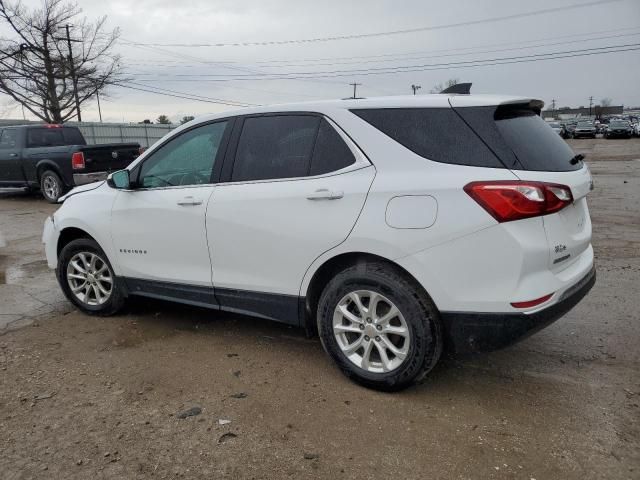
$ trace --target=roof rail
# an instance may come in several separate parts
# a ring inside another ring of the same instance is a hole
[[[470,94],[470,90],[473,83],[458,83],[445,89],[440,92],[442,94]]]

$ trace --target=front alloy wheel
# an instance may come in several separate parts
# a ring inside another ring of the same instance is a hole
[[[67,298],[83,312],[93,315],[111,315],[120,310],[124,304],[126,293],[123,283],[115,275],[112,267],[105,253],[93,239],[87,238],[79,238],[68,243],[62,248],[58,257],[58,264],[56,271],[57,280]]]
[[[113,278],[110,270],[106,262],[96,254],[91,252],[79,252],[74,255],[68,263],[66,275],[69,286],[73,295],[81,302],[87,305],[94,306],[98,306],[103,304],[108,301],[111,295],[113,286]]]

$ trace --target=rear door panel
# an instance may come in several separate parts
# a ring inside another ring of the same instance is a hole
[[[206,225],[213,270],[213,283],[216,288],[226,288],[292,295],[297,295],[306,270],[318,256],[345,240],[353,227],[363,206],[375,173],[373,165],[340,174],[298,179],[257,182],[219,184],[209,202]],[[333,199],[308,199],[321,190],[328,190],[342,197]]]

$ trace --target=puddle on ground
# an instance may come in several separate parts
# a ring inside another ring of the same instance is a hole
[[[23,283],[24,280],[28,278],[32,278],[41,274],[48,272],[49,270],[46,260],[39,260],[22,265],[12,265],[2,268],[4,264],[1,258],[0,261],[0,284],[18,284]]]

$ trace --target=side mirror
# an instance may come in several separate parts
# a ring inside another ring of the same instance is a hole
[[[119,170],[108,175],[107,179],[107,183],[111,188],[120,189],[130,189],[130,179],[128,170]]]

